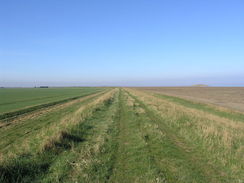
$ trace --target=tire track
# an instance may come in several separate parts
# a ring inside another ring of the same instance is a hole
[[[120,91],[119,106],[119,111],[118,126],[119,130],[117,140],[118,147],[116,155],[112,173],[109,177],[108,182],[153,182],[166,182],[163,174],[157,165],[153,155],[150,151],[143,135],[141,128],[141,120],[136,113],[136,112],[130,104],[131,103],[125,95],[124,90]]]
[[[227,182],[227,181],[223,179],[221,172],[220,172],[216,169],[210,165],[206,164],[204,160],[207,157],[200,157],[198,153],[200,152],[197,152],[193,151],[193,149],[181,138],[174,133],[162,120],[154,111],[148,108],[148,106],[138,99],[138,98],[127,91],[126,91],[140,106],[142,108],[145,110],[145,115],[149,118],[151,123],[157,124],[159,130],[164,134],[165,134],[165,140],[167,140],[172,146],[169,152],[171,151],[176,154],[174,158],[181,160],[185,163],[185,169],[189,169],[191,172],[190,176],[192,176],[192,182],[197,179],[197,182]],[[167,166],[162,166],[161,164],[161,166],[169,175],[167,178],[169,182],[185,182],[182,180],[180,180],[180,177],[177,179],[174,174],[167,169]],[[148,145],[149,149],[153,149],[154,148],[150,141],[150,136],[148,139]],[[155,158],[157,159],[156,162],[160,162],[161,159],[164,158],[159,155],[156,155]],[[153,155],[153,153],[155,152],[151,151]],[[164,154],[166,153],[161,153]]]

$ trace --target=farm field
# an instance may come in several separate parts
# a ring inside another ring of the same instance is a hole
[[[244,182],[244,113],[210,104],[201,103],[163,94],[162,89],[148,88],[79,88],[79,92],[74,92],[76,96],[84,96],[49,107],[46,111],[43,107],[42,112],[35,110],[23,117],[0,121],[0,182],[114,182],[132,183],[136,182],[175,183],[237,183]],[[28,100],[28,96],[24,96],[22,100]]]
[[[87,88],[83,87],[83,88],[78,87],[76,88],[1,88],[0,91],[0,119],[14,115],[16,115],[31,111],[45,107],[68,101],[69,100],[84,96],[100,91],[104,90],[104,88],[91,88],[87,87]]]
[[[179,97],[196,101],[213,104],[226,107],[244,112],[244,87],[148,87],[142,88],[144,87],[140,88],[136,88],[138,89],[151,92],[173,96]]]

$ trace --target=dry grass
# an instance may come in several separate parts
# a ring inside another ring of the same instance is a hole
[[[86,118],[92,114],[93,110],[105,101],[112,97],[115,93],[117,91],[113,90],[109,92],[108,92],[101,96],[96,99],[88,104],[84,106],[82,106],[76,111],[72,114],[65,116],[60,122],[60,123],[55,124],[52,126],[48,128],[51,129],[52,135],[47,135],[47,133],[50,133],[48,129],[43,129],[43,130],[39,137],[36,138],[42,139],[42,141],[43,145],[41,145],[41,150],[42,152],[43,148],[44,147],[51,142],[52,144],[52,141],[59,141],[60,137],[60,133],[61,135],[64,130],[67,130],[71,128],[75,125],[81,122],[86,119]]]
[[[111,90],[99,96],[97,93],[92,96],[83,97],[82,101],[93,97],[97,97],[97,98],[85,105],[81,105],[81,107],[77,109],[74,113],[70,113],[66,115],[58,122],[54,122],[54,123],[42,128],[35,136],[27,137],[20,143],[22,144],[16,144],[12,146],[11,147],[11,151],[7,151],[4,155],[0,155],[2,156],[4,161],[9,158],[13,158],[18,156],[23,153],[30,152],[40,152],[44,151],[47,147],[52,146],[54,142],[58,142],[63,139],[62,138],[62,134],[66,132],[75,125],[81,122],[89,116],[91,115],[94,109],[105,101],[112,97],[116,91],[115,90]],[[82,102],[80,98],[79,102]]]
[[[212,112],[213,107],[203,111],[199,103],[192,104],[194,107],[176,101],[161,97],[152,93],[129,88],[126,89],[115,89],[93,96],[55,113],[50,113],[35,121],[31,120],[24,123],[20,122],[10,125],[19,127],[5,131],[8,141],[0,144],[5,154],[0,154],[0,180],[10,181],[9,177],[13,176],[14,180],[19,180],[23,182],[28,179],[37,182],[173,182],[185,183],[192,182],[227,182],[243,182],[244,166],[244,124],[241,118],[232,118]],[[220,108],[221,112],[229,115],[229,110]],[[30,173],[25,174],[26,170]]]
[[[244,127],[244,123],[240,121],[235,121],[224,118],[210,114],[206,112],[201,111],[194,109],[189,108],[161,99],[147,93],[130,89],[126,89],[131,93],[136,96],[145,103],[152,109],[156,111],[167,123],[167,125],[175,129],[180,136],[185,139],[190,143],[195,143],[196,147],[200,148],[208,157],[209,163],[218,164],[223,167],[228,166],[231,169],[230,176],[234,176],[243,173],[244,160],[244,156],[242,156],[244,153],[244,132],[243,134]]]
[[[244,87],[150,87],[144,88],[146,87],[142,88],[136,88],[139,90],[152,92],[181,97],[195,101],[209,103],[221,106],[227,107],[231,109],[242,111],[244,111]]]

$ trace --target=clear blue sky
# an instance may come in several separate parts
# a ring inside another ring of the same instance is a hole
[[[230,86],[244,86],[244,0],[238,0],[112,0],[0,0],[0,85],[9,86],[58,85],[135,85],[140,86],[145,85],[152,86],[202,84]]]

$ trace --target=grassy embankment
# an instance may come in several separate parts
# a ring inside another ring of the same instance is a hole
[[[191,167],[201,172],[204,178],[205,176],[208,180],[202,182],[238,182],[243,181],[244,169],[244,161],[243,157],[244,145],[244,133],[243,135],[244,124],[242,118],[241,113],[237,113],[227,110],[221,110],[221,108],[210,106],[204,104],[196,103],[182,99],[175,98],[173,100],[167,96],[153,96],[153,94],[141,92],[134,90],[128,90],[142,101],[146,108],[157,117],[154,121],[158,123],[172,141],[186,156],[173,157],[169,164],[168,168],[172,168],[171,172],[176,172],[173,177],[180,179],[174,182],[192,182],[194,180],[187,180],[187,172],[182,173],[187,170],[186,167],[192,163],[199,166]],[[183,159],[181,163],[177,164],[177,160]],[[195,174],[188,172],[189,176]],[[169,151],[169,155],[174,154]],[[189,160],[184,163],[184,160]]]
[[[239,182],[243,181],[243,172],[244,168],[243,157],[243,121],[222,116],[198,107],[187,106],[152,94],[129,89],[120,89],[119,92],[96,95],[81,102],[55,112],[43,116],[38,119],[43,126],[32,133],[32,129],[29,133],[33,135],[28,139],[23,132],[27,126],[20,127],[18,133],[22,133],[23,137],[17,143],[21,144],[26,143],[22,148],[5,144],[1,147],[10,146],[3,152],[12,152],[21,148],[23,150],[14,155],[9,155],[9,159],[3,158],[0,168],[2,182],[104,182],[155,182],[180,183]],[[10,140],[9,144],[18,139],[16,135]],[[49,118],[56,114],[56,118],[46,123]],[[16,132],[16,127],[7,138]],[[8,133],[7,128],[2,133]]]
[[[71,138],[71,139],[76,140],[68,133],[73,127],[83,121],[93,113],[96,108],[107,100],[113,95],[114,91],[109,91],[104,94],[103,93],[91,96],[92,97],[86,97],[83,102],[80,102],[52,113],[48,113],[36,119],[32,119],[11,125],[0,130],[2,130],[1,134],[5,140],[1,142],[1,166],[0,170],[1,174],[2,182],[23,182],[32,180],[37,175],[42,172],[43,166],[45,169],[49,167],[48,162],[56,158],[51,156],[48,159],[50,150],[53,147],[59,146],[63,147],[61,141]],[[56,152],[50,153],[55,155]],[[69,146],[63,145],[67,148]]]

